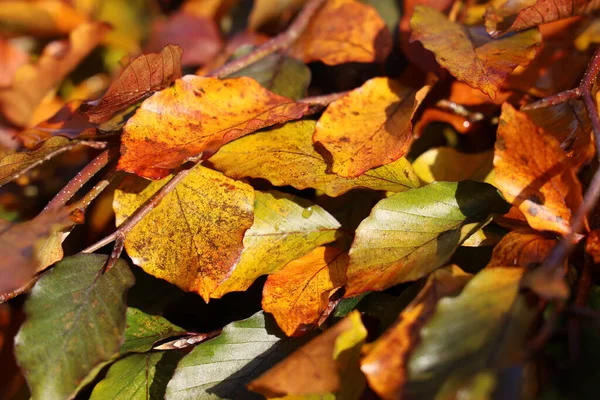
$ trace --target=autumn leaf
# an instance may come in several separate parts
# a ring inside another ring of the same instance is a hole
[[[317,13],[301,36],[292,46],[290,50],[291,55],[306,62],[319,61],[329,65],[334,65],[351,62],[383,62],[391,50],[392,44],[391,35],[385,23],[375,9],[356,0],[328,0]]]
[[[600,231],[596,229],[590,232],[586,241],[586,246],[585,248],[587,253],[592,256],[595,264],[600,264]]]
[[[0,37],[0,88],[10,87],[11,84],[18,69],[29,61],[29,56],[27,53],[4,38]]]
[[[433,148],[420,155],[412,164],[415,171],[421,180],[426,183],[430,183],[434,181],[456,181],[471,180],[484,182],[489,182],[489,175],[493,167],[493,151],[487,151],[479,153],[462,153],[450,147],[441,147],[437,148]]]
[[[117,167],[122,170],[135,173],[143,177],[155,179],[164,177],[170,170],[179,166],[189,158],[204,153],[205,159],[215,152],[224,144],[259,129],[301,117],[307,109],[307,105],[296,102],[270,92],[250,78],[221,79],[200,77],[189,75],[175,81],[175,86],[164,90],[147,99],[125,125],[122,140],[122,154]],[[163,126],[171,126],[166,132]]]
[[[347,178],[359,176],[372,168],[391,163],[404,155],[408,149],[412,138],[412,126],[411,119],[414,111],[424,96],[426,88],[418,92],[394,80],[384,77],[371,79],[342,98],[330,104],[317,123],[313,141],[323,146],[331,155],[333,161],[331,169],[336,174]]]
[[[361,370],[366,376],[370,387],[380,396],[385,399],[396,399],[402,397],[403,387],[409,379],[407,365],[411,352],[419,342],[419,332],[423,326],[434,313],[439,300],[444,297],[456,295],[467,283],[471,279],[471,275],[464,272],[458,267],[454,265],[437,270],[429,276],[425,285],[414,299],[399,315],[394,325],[387,330],[369,349],[368,353],[361,361]]]
[[[340,224],[328,213],[318,205],[295,196],[275,191],[263,192],[255,191],[254,224],[245,234],[243,242],[244,250],[230,277],[221,284],[211,296],[218,299],[227,293],[235,291],[245,291],[259,276],[275,273],[290,262],[303,256],[319,246],[334,241],[337,237]]]
[[[331,247],[319,247],[301,258],[291,262],[283,268],[268,277],[263,289],[262,307],[264,311],[273,314],[280,328],[289,336],[300,334],[316,325],[328,305],[330,293],[345,284],[345,274],[348,261],[346,253],[339,249]]]
[[[464,82],[475,88],[479,89],[493,99],[498,89],[506,80],[511,72],[518,66],[525,66],[536,56],[541,38],[539,31],[534,29],[496,40],[487,37],[480,27],[466,28],[457,23],[451,21],[443,14],[432,8],[419,5],[415,7],[411,23],[412,32],[411,41],[420,41],[426,49],[434,53],[437,62],[459,80]]]
[[[400,283],[419,279],[445,264],[461,243],[482,226],[492,213],[503,213],[507,211],[506,204],[492,185],[468,181],[458,183],[446,182],[436,182],[423,187],[395,194],[379,202],[372,210],[370,216],[359,225],[349,253],[350,260],[347,272],[347,282],[345,297],[351,297],[369,290],[383,290]]]
[[[143,54],[133,59],[123,71],[118,78],[110,87],[99,103],[88,108],[84,113],[92,123],[102,123],[108,121],[115,113],[132,105],[148,96],[169,86],[177,79],[181,78],[181,65],[182,49],[177,45],[167,45],[158,53]]]
[[[118,352],[125,328],[125,292],[134,284],[134,278],[126,262],[121,260],[107,273],[98,275],[106,260],[106,256],[91,254],[81,254],[64,259],[38,281],[26,303],[27,320],[16,337],[16,353],[19,364],[25,370],[33,398],[72,398],[79,384],[95,366],[105,361]]]
[[[68,34],[74,30],[86,21],[86,17],[75,10],[71,4],[58,0],[29,1],[21,0],[3,2],[2,8],[0,12],[0,33],[17,36],[26,35],[31,35],[45,37],[50,37]]]
[[[548,257],[552,250],[557,245],[557,240],[551,237],[545,236],[528,228],[521,228],[510,232],[495,246],[488,267],[495,266],[519,266],[525,268],[532,268],[540,265]]]
[[[0,89],[0,109],[7,120],[18,126],[25,126],[29,121],[34,110],[50,90],[56,87],[65,76],[69,73],[98,45],[102,38],[110,29],[108,25],[100,23],[84,23],[71,32],[68,41],[54,41],[47,45],[38,60],[33,64],[24,65],[18,70],[10,87]]]
[[[298,189],[315,188],[332,197],[338,196],[352,189],[365,188],[398,192],[419,186],[419,180],[406,158],[401,158],[394,162],[368,171],[356,178],[344,178],[332,173],[328,173],[327,161],[315,148],[312,142],[315,125],[314,121],[303,120],[289,122],[280,127],[251,134],[223,146],[209,161],[214,168],[223,172],[228,176],[237,179],[246,177],[263,178],[268,180],[275,186],[290,185]]]
[[[555,139],[544,132],[526,115],[517,111],[506,102],[502,107],[495,149],[494,165],[496,173],[495,182],[507,200],[517,207],[526,217],[532,228],[542,231],[546,230],[564,234],[568,233],[573,212],[578,208],[582,200],[582,192],[581,185],[574,173],[571,163]]]
[[[497,7],[493,4],[488,7],[485,14],[485,20],[487,31],[493,36],[497,37],[505,34],[511,32],[524,30],[531,27],[574,16],[590,14],[600,8],[600,1],[594,0],[591,1],[581,0],[570,1],[566,0],[534,0],[532,1],[504,1]]]
[[[252,225],[253,213],[254,190],[247,184],[229,179],[220,173],[197,165],[194,170],[126,235],[125,248],[132,261],[150,274],[174,284],[187,291],[196,292],[207,301],[219,284],[229,276],[241,253],[243,233]],[[121,224],[141,205],[171,179],[166,178],[160,181],[153,182],[141,190],[138,185],[125,185],[115,192],[114,207],[117,224]]]
[[[262,25],[287,15],[291,16],[296,11],[307,1],[305,0],[282,0],[275,2],[268,0],[255,0],[252,5],[252,9],[248,18],[248,28],[254,31],[258,30]]]
[[[285,396],[327,395],[336,394],[331,398],[354,399],[359,398],[364,386],[364,378],[359,370],[360,349],[368,334],[362,323],[359,312],[354,311],[335,325],[293,353],[284,360],[252,382],[248,386],[250,390],[257,392],[268,398],[277,398]]]

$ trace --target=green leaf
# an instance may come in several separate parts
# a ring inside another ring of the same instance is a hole
[[[155,316],[147,314],[135,308],[127,308],[127,327],[125,333],[125,341],[120,349],[121,353],[134,352],[146,352],[152,349],[153,345],[158,341],[167,338],[184,334],[187,332],[184,329],[172,324],[167,320],[159,316]]]
[[[111,366],[105,378],[96,385],[91,395],[90,400],[129,400],[164,399],[165,390],[176,366],[183,354],[177,351],[168,351],[164,352],[153,352],[145,354],[134,354],[121,359]]]
[[[281,339],[273,333],[269,332],[264,314],[260,312],[250,318],[232,323],[226,326],[220,336],[202,343],[196,347],[180,361],[171,380],[167,386],[166,395],[167,400],[191,399],[195,400],[210,399],[233,399],[246,398],[249,394],[245,389],[246,384],[276,362],[289,351],[285,345],[290,342],[285,339]]]
[[[78,386],[92,369],[117,354],[122,341],[125,328],[126,315],[125,292],[134,284],[134,278],[126,262],[120,259],[108,273],[98,275],[106,260],[107,256],[92,254],[81,254],[67,258],[60,262],[37,282],[25,306],[28,318],[15,339],[18,362],[25,371],[34,399],[60,399],[73,397]]]
[[[493,213],[505,214],[509,207],[495,187],[487,184],[469,181],[461,182],[436,182],[423,187],[395,194],[388,198],[380,201],[373,209],[370,216],[360,224],[350,250],[350,262],[347,272],[348,280],[346,297],[351,297],[369,290],[383,290],[400,283],[419,279],[445,264],[460,244],[487,222]]]

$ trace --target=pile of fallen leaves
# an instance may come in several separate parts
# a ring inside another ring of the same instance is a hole
[[[404,0],[16,0],[0,2],[0,345],[0,397],[20,399],[241,399],[245,398],[330,399],[573,399],[596,398],[600,367],[600,210],[595,206],[600,195],[598,90],[600,26],[600,1],[532,0]]]

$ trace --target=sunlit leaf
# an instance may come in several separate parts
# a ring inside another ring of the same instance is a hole
[[[272,314],[280,327],[287,335],[291,336],[296,333],[300,334],[316,325],[328,305],[330,294],[345,283],[345,274],[348,261],[346,253],[339,249],[331,247],[319,247],[303,257],[291,262],[282,269],[273,274],[269,275],[263,289],[262,307],[264,311]]]
[[[482,27],[466,28],[457,23],[451,21],[443,14],[433,8],[417,5],[411,23],[412,32],[411,41],[420,41],[426,49],[433,52],[439,64],[446,69],[459,80],[479,89],[493,99],[498,89],[518,65],[525,66],[536,56],[541,38],[539,31],[534,29],[496,40],[489,38]]]
[[[526,268],[536,267],[545,260],[557,243],[557,240],[551,237],[544,236],[528,228],[521,228],[508,233],[494,248],[491,259],[487,266],[520,266]]]
[[[26,311],[28,318],[16,338],[16,353],[20,366],[25,370],[33,398],[55,399],[72,397],[79,384],[93,368],[107,360],[117,353],[123,337],[126,311],[125,296],[126,290],[134,284],[134,278],[126,262],[121,260],[107,273],[99,274],[106,260],[106,255],[80,254],[63,260],[37,282],[26,304]]]
[[[132,261],[150,274],[174,284],[185,290],[198,293],[207,301],[217,286],[229,276],[241,253],[243,233],[252,225],[253,213],[254,190],[247,184],[227,178],[220,173],[197,165],[194,170],[126,235],[125,248]],[[115,192],[114,206],[117,224],[121,223],[158,190],[171,179],[166,178],[160,181],[153,182],[144,188],[137,184],[123,186]]]
[[[436,182],[423,187],[395,194],[379,202],[372,210],[370,216],[359,225],[350,252],[350,261],[347,272],[348,283],[345,296],[350,297],[369,290],[383,290],[400,283],[418,279],[444,265],[463,241],[485,224],[492,213],[505,213],[508,209],[507,205],[495,188],[488,184],[469,181],[457,182]]]
[[[542,231],[546,230],[564,234],[569,232],[572,215],[582,202],[581,185],[574,173],[571,163],[555,138],[545,133],[525,114],[517,111],[506,102],[502,107],[495,149],[494,165],[496,174],[495,183],[509,202],[516,206],[526,217],[529,224],[535,229]]]
[[[278,186],[290,185],[298,189],[315,188],[330,196],[338,196],[352,189],[364,188],[397,192],[420,186],[418,179],[406,158],[401,158],[394,162],[368,171],[356,178],[344,178],[332,173],[327,172],[328,166],[326,160],[314,147],[312,140],[315,127],[315,121],[295,121],[268,131],[262,131],[243,137],[224,146],[209,160],[216,169],[224,172],[228,176],[238,179],[245,177],[263,178]]]
[[[412,125],[411,120],[414,110],[424,95],[392,79],[381,77],[372,79],[342,98],[331,103],[317,123],[313,141],[320,144],[330,153],[333,160],[331,170],[342,177],[357,177],[372,168],[391,163],[404,155],[407,151],[412,138]]]
[[[303,256],[319,246],[334,241],[338,233],[339,223],[321,207],[301,198],[275,191],[263,192],[256,191],[254,209],[254,223],[244,236],[244,249],[240,260],[235,267],[230,277],[218,287],[212,296],[218,298],[229,292],[246,290],[259,276],[275,273],[290,262]]]
[[[129,119],[125,126],[122,140],[122,154],[118,165],[119,169],[134,173],[147,178],[161,178],[167,175],[170,170],[179,166],[189,158],[204,153],[205,158],[217,151],[219,147],[228,142],[264,127],[300,118],[307,109],[307,105],[296,102],[268,91],[251,78],[219,79],[189,75],[175,81],[175,86],[164,90],[144,101],[133,117]],[[168,131],[163,128],[170,125]]]
[[[450,147],[440,147],[438,148],[433,148],[422,154],[414,161],[412,165],[420,179],[427,183],[435,181],[461,181],[465,180],[486,181],[493,167],[493,151],[487,151],[479,153],[462,153]]]

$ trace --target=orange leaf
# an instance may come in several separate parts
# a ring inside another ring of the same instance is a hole
[[[391,35],[384,21],[375,9],[356,0],[328,0],[311,21],[306,29],[290,50],[291,54],[305,62],[320,61],[329,65],[335,65],[350,62],[382,62],[391,51],[392,43]]]
[[[526,268],[534,267],[542,263],[547,257],[558,241],[551,237],[544,236],[528,228],[521,228],[508,233],[494,248],[491,259],[487,266],[520,266]]]
[[[95,123],[102,123],[110,120],[113,114],[134,104],[144,98],[171,85],[177,79],[181,78],[181,65],[182,49],[177,45],[168,45],[162,49],[160,53],[143,54],[133,59],[114,83],[110,87],[98,104],[93,106],[84,112],[89,117],[89,121]]]
[[[254,0],[253,2],[252,9],[248,18],[248,26],[251,31],[256,31],[262,26],[277,19],[284,20],[279,23],[284,24],[289,21],[289,18],[302,7],[306,0],[280,0],[276,1],[268,0]]]
[[[316,324],[329,303],[329,295],[344,284],[348,257],[342,250],[331,247],[319,247],[303,257],[288,264],[281,270],[269,276],[264,286],[262,304],[263,310],[272,314],[283,331],[289,336],[302,333]]]
[[[17,71],[20,67],[28,62],[29,58],[28,54],[21,49],[2,37],[0,37],[0,88],[4,88],[10,86]]]
[[[145,100],[135,114],[125,125],[122,140],[122,155],[118,164],[119,169],[135,173],[141,176],[153,179],[164,177],[170,170],[179,166],[188,159],[204,152],[204,158],[208,157],[219,149],[223,144],[262,128],[301,117],[308,108],[306,104],[298,103],[264,89],[254,80],[246,77],[225,80],[188,75],[176,81],[174,87],[166,89]]]
[[[45,37],[50,37],[68,34],[85,22],[85,17],[77,11],[67,2],[60,0],[16,0],[11,1],[2,1],[2,5],[0,9],[0,33],[18,36],[25,35],[31,35]]]
[[[572,215],[582,202],[582,190],[581,185],[572,169],[570,161],[555,139],[544,132],[525,114],[517,111],[506,102],[502,107],[495,148],[494,165],[496,173],[495,182],[507,200],[517,207],[525,216],[531,227],[541,231],[547,230],[565,234],[569,232]]]
[[[371,79],[342,98],[330,104],[317,123],[313,141],[322,145],[330,152],[333,159],[332,172],[344,177],[357,177],[372,168],[390,163],[402,157],[408,149],[412,138],[411,130],[412,126],[411,119],[414,111],[424,96],[423,89],[418,92],[401,84],[397,81],[383,77]]]
[[[71,33],[68,41],[55,41],[47,45],[39,59],[35,64],[28,64],[21,67],[17,72],[11,87],[0,90],[0,108],[7,119],[14,124],[20,126],[26,126],[34,110],[50,90],[56,87],[81,61],[85,57],[94,49],[110,29],[108,25],[101,23],[84,23]]]
[[[479,89],[493,99],[498,89],[517,66],[525,66],[536,56],[541,40],[541,36],[538,30],[534,29],[494,41],[477,27],[466,28],[457,23],[451,21],[443,14],[433,8],[422,6],[416,6],[411,21],[412,34],[411,41],[420,41],[425,48],[433,52],[438,63],[459,80]]]
[[[391,327],[369,348],[369,352],[361,362],[361,369],[366,376],[370,387],[381,397],[385,399],[393,399],[402,398],[404,386],[408,380],[408,362],[412,351],[419,341],[421,329],[433,314],[440,299],[447,296],[452,296],[458,293],[471,278],[471,275],[464,272],[458,267],[453,265],[433,272],[417,296],[400,314],[395,324]]]
[[[586,244],[586,252],[592,256],[595,264],[600,264],[600,230],[596,229],[590,233],[587,239]]]

